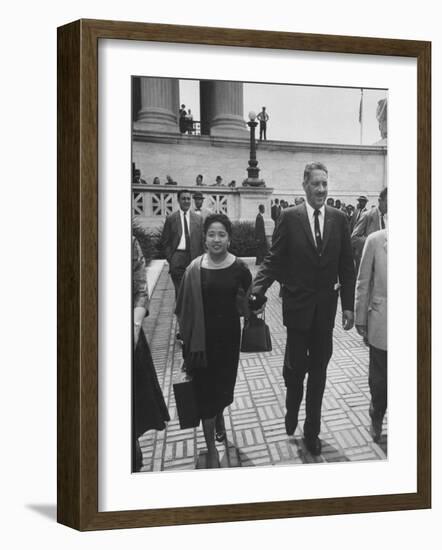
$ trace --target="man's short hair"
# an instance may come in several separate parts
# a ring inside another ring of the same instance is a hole
[[[204,198],[201,192],[195,192],[193,195],[193,199],[202,199]]]
[[[383,188],[379,195],[379,199],[384,200],[387,196],[388,188],[386,187],[384,188]]]
[[[275,198],[275,202],[274,200],[275,204],[277,204],[279,203],[279,199],[277,198]]]
[[[182,189],[178,191],[177,195],[177,199],[179,199],[180,198],[182,194],[186,193],[191,194],[190,190],[186,189]]]
[[[311,172],[314,170],[321,170],[328,174],[328,170],[324,164],[318,161],[314,161],[314,162],[309,163],[305,166],[303,180],[304,183],[308,181],[310,177]]]

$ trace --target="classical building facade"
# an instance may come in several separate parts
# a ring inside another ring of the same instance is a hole
[[[250,148],[249,133],[243,114],[243,83],[236,82],[200,81],[200,107],[201,119],[195,126],[199,129],[191,133],[181,133],[179,125],[179,81],[174,79],[140,77],[133,82],[133,133],[132,156],[133,165],[139,170],[147,185],[133,184],[133,214],[145,226],[159,226],[170,212],[177,208],[176,193],[181,188],[194,188],[197,174],[203,174],[204,187],[197,187],[206,197],[205,205],[226,213],[233,219],[255,220],[258,204],[263,203],[269,217],[271,200],[276,197],[293,203],[296,196],[303,195],[302,180],[304,167],[309,161],[318,160],[326,164],[329,170],[329,196],[354,205],[359,194],[367,195],[370,202],[375,203],[380,190],[387,184],[387,140],[371,146],[362,146],[270,141],[256,143],[261,178],[265,181],[265,188],[242,187],[242,182],[246,179]],[[167,175],[176,182],[177,186],[165,185]],[[223,186],[214,185],[218,174],[223,178]],[[160,179],[160,185],[151,185],[156,176]],[[226,186],[233,180],[237,183],[235,187]],[[272,222],[268,220],[269,232],[273,227]]]

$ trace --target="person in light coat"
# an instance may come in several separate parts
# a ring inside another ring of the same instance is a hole
[[[374,441],[378,442],[381,436],[383,419],[387,408],[387,229],[382,229],[371,234],[367,237],[364,247],[356,284],[355,311],[355,323],[358,333],[364,338],[364,342],[369,346],[369,384],[371,396],[371,401],[369,411],[371,422],[370,432]]]

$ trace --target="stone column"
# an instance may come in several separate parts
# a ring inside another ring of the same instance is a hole
[[[213,116],[213,95],[214,81],[208,80],[201,80],[200,83],[200,113],[201,135],[210,135],[210,126],[211,120]]]
[[[152,132],[175,133],[179,133],[177,117],[178,118],[179,83],[177,79],[162,78],[140,77],[141,99],[141,108],[138,113],[137,118],[134,124],[134,129]]]
[[[211,86],[206,89],[210,92],[209,108],[210,124],[210,135],[216,137],[231,137],[248,138],[248,133],[243,115],[243,83],[239,82],[232,82],[212,81]]]

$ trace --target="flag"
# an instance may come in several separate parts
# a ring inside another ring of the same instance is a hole
[[[359,123],[362,124],[363,105],[363,89],[361,88],[360,104],[359,107]]]

